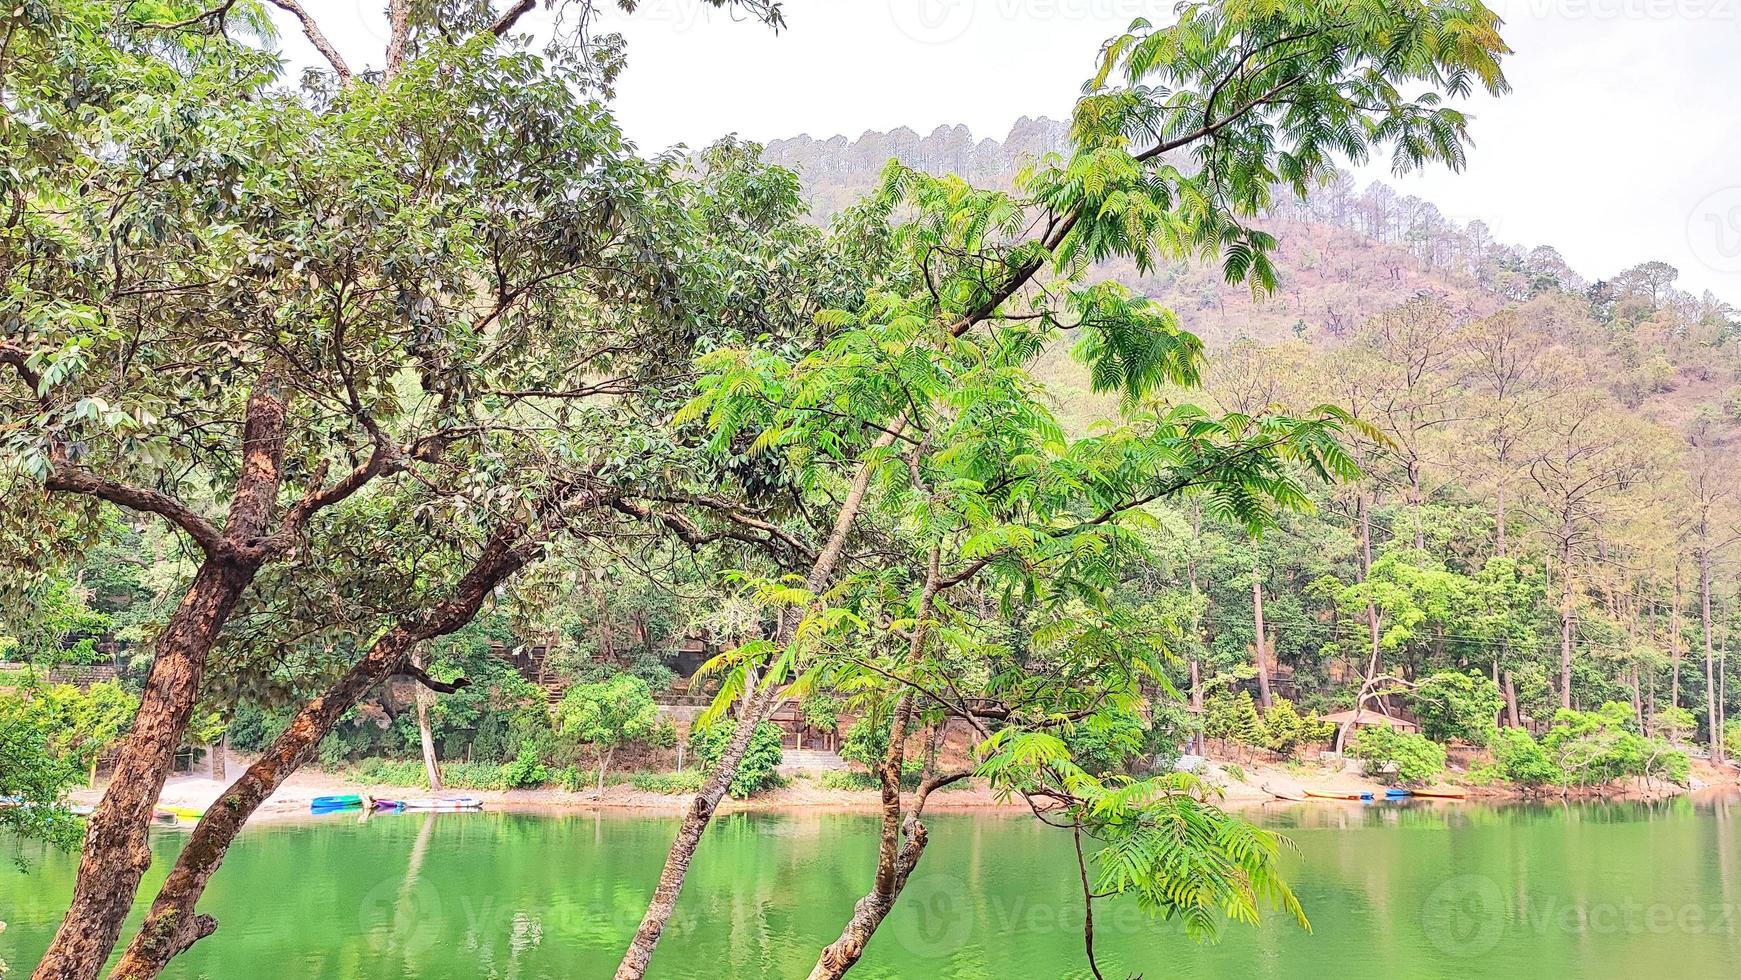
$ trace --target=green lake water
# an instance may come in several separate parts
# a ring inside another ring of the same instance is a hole
[[[1446,804],[1291,806],[1254,815],[1295,841],[1289,868],[1314,925],[1313,934],[1273,916],[1257,928],[1230,926],[1220,946],[1198,947],[1120,901],[1100,902],[1096,933],[1107,977],[1250,978],[1383,976],[1390,978],[1712,978],[1741,976],[1741,803],[1731,798],[1651,804],[1487,807]],[[672,820],[619,816],[485,813],[320,818],[251,828],[238,842],[201,906],[221,919],[220,931],[176,963],[169,976],[218,980],[293,980],[297,978],[608,978],[639,917],[675,826]],[[925,860],[853,976],[869,978],[1083,977],[1081,907],[1068,836],[1025,817],[936,814]],[[707,832],[677,914],[655,958],[652,977],[726,979],[802,976],[867,885],[876,821],[861,814],[724,816]],[[69,892],[75,858],[26,849],[31,871],[0,864],[0,957],[25,974],[44,948]],[[158,883],[184,835],[166,830],[153,838],[158,858],[146,888]]]

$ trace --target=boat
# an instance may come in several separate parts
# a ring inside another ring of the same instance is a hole
[[[1373,793],[1366,791],[1314,790],[1306,790],[1305,795],[1310,798],[1352,801],[1369,801],[1373,800]]]
[[[362,806],[362,796],[355,794],[342,794],[316,797],[311,800],[311,809],[318,811],[326,811],[358,807]]]
[[[452,798],[409,799],[402,801],[402,808],[408,811],[458,811],[477,810],[483,807],[482,801],[471,797],[458,797]]]
[[[406,801],[379,799],[372,800],[372,808],[376,810],[401,810],[406,808]]]
[[[180,819],[198,820],[203,816],[205,811],[200,808],[181,806],[171,806],[159,805],[155,808],[158,813]]]
[[[1413,795],[1420,797],[1462,800],[1467,798],[1467,791],[1460,787],[1431,787],[1413,790]]]
[[[1410,789],[1402,788],[1387,788],[1384,795],[1388,798],[1394,799],[1411,797],[1414,793]]]

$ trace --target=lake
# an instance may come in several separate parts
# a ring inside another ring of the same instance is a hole
[[[1301,805],[1255,812],[1253,818],[1286,833],[1298,847],[1287,864],[1315,928],[1311,935],[1277,916],[1254,928],[1230,925],[1220,946],[1199,947],[1120,900],[1098,904],[1097,943],[1107,977],[1256,978],[1329,977],[1368,973],[1396,978],[1734,976],[1741,953],[1741,803],[1730,797],[1705,801],[1489,807],[1451,804]],[[327,818],[252,827],[238,842],[201,907],[219,917],[222,928],[168,971],[180,978],[608,978],[636,925],[672,834],[675,821],[629,815],[484,813]],[[1021,816],[940,814],[933,816],[931,849],[853,976],[875,978],[1083,977],[1081,907],[1068,835]],[[719,980],[803,976],[867,885],[874,848],[875,819],[858,813],[737,814],[717,819],[697,857],[676,918],[654,959],[653,977]],[[45,947],[69,891],[76,858],[26,849],[31,871],[0,865],[0,957],[25,974]],[[146,882],[153,891],[185,836],[166,830],[153,836],[158,861]]]

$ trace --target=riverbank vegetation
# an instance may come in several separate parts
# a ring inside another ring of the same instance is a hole
[[[1689,778],[1688,742],[1724,754],[1731,505],[1716,421],[1701,415],[1679,430],[1616,406],[1628,387],[1581,353],[1593,332],[1729,337],[1733,322],[1647,265],[1587,291],[1545,273],[1489,314],[1417,296],[1321,345],[1240,341],[1211,354],[1174,311],[1111,276],[1204,265],[1254,294],[1286,293],[1269,215],[1338,182],[1337,159],[1385,155],[1400,169],[1463,165],[1469,120],[1448,103],[1474,90],[1505,92],[1498,18],[1468,0],[1187,5],[1169,26],[1139,22],[1104,47],[1063,146],[995,188],[893,162],[825,227],[808,220],[799,178],[735,139],[686,154],[642,155],[610,113],[623,41],[579,32],[538,48],[517,28],[532,4],[394,4],[382,64],[354,68],[287,2],[325,63],[299,81],[281,77],[265,6],[160,2],[143,12],[77,0],[7,14],[5,150],[17,187],[3,238],[6,334],[4,558],[19,573],[2,647],[27,667],[0,711],[21,774],[9,827],[53,835],[68,771],[109,767],[67,916],[36,975],[94,978],[121,940],[155,799],[184,749],[230,746],[250,757],[183,847],[111,976],[147,979],[218,927],[197,905],[242,826],[291,774],[310,763],[389,785],[603,790],[614,780],[691,797],[618,978],[645,976],[720,800],[779,785],[784,742],[833,748],[860,768],[820,778],[879,794],[879,851],[813,978],[852,969],[925,855],[931,795],[974,779],[1073,840],[1094,974],[1094,905],[1123,898],[1201,938],[1270,910],[1307,922],[1279,867],[1283,841],[1232,814],[1183,756],[1360,761],[1368,775],[1411,786],[1442,778],[1456,753],[1469,776],[1568,789]],[[118,680],[56,687],[37,676],[77,666]],[[713,1],[776,27],[783,13],[757,0]]]

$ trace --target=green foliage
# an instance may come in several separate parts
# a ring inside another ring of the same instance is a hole
[[[1243,767],[1235,763],[1229,763],[1222,766],[1223,771],[1236,782],[1242,783],[1246,781],[1247,776]]]
[[[1561,771],[1567,784],[1580,787],[1602,787],[1627,778],[1664,779],[1684,785],[1690,773],[1690,761],[1685,753],[1674,749],[1661,738],[1648,738],[1638,733],[1631,705],[1621,702],[1606,702],[1594,711],[1558,710],[1551,726],[1541,739],[1542,748]]]
[[[744,799],[764,790],[782,785],[783,781],[776,770],[782,759],[782,735],[780,729],[769,723],[762,723],[752,733],[748,747],[729,787],[730,794],[735,798]],[[733,719],[694,729],[690,735],[690,745],[703,770],[711,770],[719,761],[736,730],[737,722]]]
[[[14,798],[23,805],[0,807],[0,828],[21,838],[40,839],[66,851],[76,847],[82,836],[82,824],[65,809],[63,793],[80,779],[83,770],[75,758],[49,750],[52,733],[39,727],[40,716],[32,716],[15,697],[0,696],[0,797]]]
[[[1671,743],[1684,743],[1690,741],[1698,730],[1697,718],[1691,710],[1683,707],[1669,706],[1658,711],[1650,720],[1650,729],[1653,734]]]
[[[873,771],[881,765],[887,754],[891,728],[891,719],[885,714],[872,712],[859,716],[847,730],[842,738],[839,753],[843,758],[860,764]]]
[[[682,772],[636,773],[631,776],[630,783],[636,789],[641,791],[671,795],[691,795],[700,791],[706,774],[700,769],[690,769]]]
[[[514,760],[505,765],[502,770],[502,779],[508,789],[527,789],[540,787],[550,782],[552,778],[551,772],[541,759],[535,744],[529,741],[523,743]]]
[[[557,725],[562,735],[594,747],[600,788],[602,789],[613,753],[622,746],[671,736],[668,726],[662,724],[647,682],[637,675],[620,674],[604,682],[580,685],[570,688],[556,710]]]
[[[1446,752],[1443,746],[1419,734],[1401,731],[1386,725],[1374,725],[1358,729],[1352,742],[1350,754],[1365,761],[1370,774],[1376,776],[1385,771],[1391,771],[1400,784],[1419,784],[1429,782],[1445,770]]]
[[[1488,746],[1497,732],[1497,716],[1504,703],[1497,684],[1484,675],[1453,671],[1439,671],[1425,678],[1414,689],[1411,701],[1419,718],[1423,735],[1438,742],[1461,740],[1476,746]]]
[[[1492,748],[1500,775],[1507,781],[1526,788],[1565,783],[1565,774],[1544,749],[1526,730],[1519,728],[1505,728],[1498,731],[1492,743]]]
[[[1334,726],[1319,720],[1315,714],[1301,716],[1291,701],[1278,696],[1273,700],[1271,708],[1263,717],[1266,747],[1285,757],[1291,757],[1297,748],[1303,744],[1327,741],[1333,736]]]
[[[1140,717],[1118,712],[1097,712],[1082,721],[1071,724],[1063,735],[1065,744],[1077,766],[1096,777],[1124,772],[1132,760],[1142,754],[1147,739],[1145,727]]]
[[[1741,759],[1741,719],[1731,719],[1725,724],[1724,739],[1725,752],[1729,758]]]
[[[126,734],[138,709],[139,699],[115,682],[101,682],[82,689],[72,685],[46,685],[29,689],[11,708],[23,722],[41,732],[47,752],[82,768],[88,768],[101,752]]]
[[[1235,694],[1219,692],[1206,700],[1204,730],[1206,735],[1252,749],[1267,749],[1270,740],[1264,721],[1249,690],[1242,690]]]

